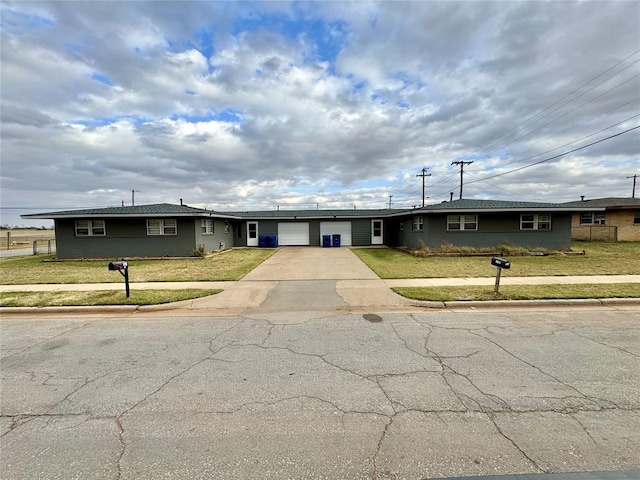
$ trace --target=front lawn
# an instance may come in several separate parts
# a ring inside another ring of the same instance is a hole
[[[53,292],[3,292],[0,296],[0,307],[34,307],[57,306],[94,306],[117,305],[154,305],[182,301],[216,294],[222,291],[218,289],[191,289],[187,290],[132,290],[128,299],[123,291],[83,291],[63,292],[59,291]]]
[[[417,300],[430,301],[466,301],[509,300],[563,299],[616,298],[640,298],[640,283],[623,283],[617,284],[533,285],[508,285],[500,286],[499,293],[495,294],[492,286],[411,287],[404,287],[392,288],[395,292],[405,297]]]
[[[235,249],[203,259],[155,260],[129,260],[129,274],[130,282],[166,282],[189,281],[234,281],[240,279],[274,253],[274,249]],[[116,283],[124,281],[118,272],[107,270],[108,260],[94,261],[45,262],[53,255],[38,255],[25,257],[5,258],[0,259],[0,284],[9,285],[34,284]]]
[[[572,245],[572,251],[585,251],[586,255],[515,256],[506,258],[511,261],[511,269],[502,271],[502,276],[546,276],[636,274],[640,273],[640,242],[601,243],[577,242]],[[494,277],[497,269],[490,264],[490,257],[417,257],[401,251],[390,249],[353,248],[354,253],[379,276],[386,279],[407,278],[446,278],[469,277]]]

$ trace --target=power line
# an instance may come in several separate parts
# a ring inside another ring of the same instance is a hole
[[[422,177],[422,207],[426,206],[425,205],[425,177],[429,177],[432,175],[426,173],[427,169],[425,166],[421,171],[422,173],[415,176],[418,177]]]
[[[624,103],[613,108],[594,117],[590,117],[579,123],[570,125],[565,129],[555,132],[556,136],[591,122],[603,116],[620,109],[633,103],[636,103],[640,101],[640,97],[637,97],[632,100]],[[587,138],[590,136],[594,135],[614,126],[636,117],[637,114],[618,123],[575,141]],[[513,155],[526,149],[526,146],[521,148],[509,151],[510,154]],[[533,157],[529,157],[524,159],[502,165],[505,166],[514,163],[520,162]],[[542,154],[555,150],[553,149],[540,153]],[[562,146],[564,146],[575,142],[570,142]],[[556,148],[563,148],[561,146]]]
[[[636,114],[621,121],[617,123],[604,128],[600,130],[580,138],[564,144],[549,150],[518,160],[506,163],[502,165],[502,167],[526,161],[554,151],[567,146],[581,141],[603,132],[637,117],[640,117],[640,114]]]
[[[636,174],[632,175],[634,176],[627,176],[627,179],[632,178],[633,178],[632,196],[632,198],[635,198],[636,180],[638,175]]]
[[[547,111],[591,83],[609,72],[629,59],[640,52],[640,48],[614,65],[570,92],[561,98],[535,114],[515,126],[503,134],[481,147],[480,152],[495,144],[502,139],[509,136],[513,132]],[[536,122],[556,111],[592,90],[598,86],[624,71],[639,62],[640,60],[637,60],[623,69],[576,97],[536,120]],[[469,154],[462,158],[462,160],[469,157],[473,154]]]
[[[518,171],[543,163],[556,159],[569,154],[583,149],[600,143],[613,138],[620,136],[636,129],[640,128],[640,126],[637,126],[591,143],[549,158],[505,172],[489,176],[484,178],[471,181],[466,183],[468,184],[475,183],[497,177],[502,176]]]
[[[459,165],[460,167],[460,191],[459,196],[460,200],[462,200],[463,190],[463,180],[464,164],[469,165],[475,162],[473,161],[455,161],[450,164],[453,165]]]

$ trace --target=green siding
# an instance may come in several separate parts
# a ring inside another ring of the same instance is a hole
[[[309,222],[309,226],[310,246],[321,246],[320,231],[320,220],[314,220]]]
[[[520,231],[520,213],[480,213],[478,217],[478,231],[447,231],[447,215],[423,215],[424,225],[422,232],[412,232],[412,217],[403,218],[404,228],[398,233],[396,246],[405,246],[411,248],[420,248],[423,244],[430,247],[438,247],[445,243],[461,246],[477,247],[491,247],[501,243],[508,243],[520,246],[561,249],[570,248],[571,217],[570,213],[551,213],[552,227],[551,231],[534,230]]]
[[[174,256],[191,256],[196,245],[195,238],[195,226],[194,219],[177,219],[177,235],[168,235],[150,236],[146,234],[146,219],[105,219],[106,236],[75,237],[75,220],[57,219],[55,223],[56,229],[56,257],[61,258],[106,258]],[[198,228],[200,224],[198,219]]]
[[[196,245],[204,245],[206,251],[208,252],[220,250],[224,248],[230,248],[234,246],[234,233],[235,231],[233,222],[219,219],[214,219],[214,234],[202,234],[201,221],[204,219],[195,219],[195,241]]]
[[[367,246],[371,245],[371,234],[372,236],[371,227],[371,219],[365,218],[367,219],[355,219],[351,220],[352,240],[352,246]]]

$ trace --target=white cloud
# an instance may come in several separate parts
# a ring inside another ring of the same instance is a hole
[[[622,196],[631,193],[627,176],[638,172],[640,135],[635,131],[558,160],[485,181],[472,182],[546,157],[525,159],[603,130],[600,134],[546,155],[550,156],[638,125],[639,89],[639,53],[563,101],[564,96],[632,54],[640,43],[640,5],[636,2],[549,2],[311,2],[307,3],[115,2],[24,2],[3,4],[1,93],[2,107],[2,205],[41,208],[45,210],[129,202],[131,188],[139,191],[137,203],[166,201],[237,208],[285,206],[380,207],[394,194],[394,206],[409,206],[421,202],[420,168],[430,166],[426,193],[436,202],[457,194],[459,176],[451,160],[471,159],[464,196],[561,201],[587,196]]]

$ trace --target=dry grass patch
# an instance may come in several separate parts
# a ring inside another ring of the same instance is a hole
[[[640,283],[626,283],[624,284],[590,284],[568,285],[517,285],[501,286],[498,294],[493,293],[493,286],[410,287],[400,287],[392,289],[397,293],[405,297],[417,300],[430,301],[475,301],[498,300],[527,300],[548,299],[631,298],[640,298]]]
[[[121,291],[85,291],[63,292],[8,292],[0,294],[0,307],[34,307],[57,306],[94,306],[117,305],[152,305],[169,303],[203,297],[220,293],[220,289],[185,289],[183,290],[140,290],[132,291],[129,298],[126,298],[125,293]]]
[[[129,272],[130,282],[218,281],[235,281],[241,278],[273,254],[276,250],[268,249],[234,249],[202,259],[200,258],[171,260],[129,260]],[[10,285],[31,284],[117,283],[124,281],[119,273],[107,270],[108,260],[92,261],[48,262],[53,256],[40,255],[23,257],[6,258],[0,259],[0,284]]]

